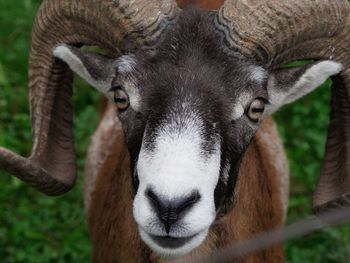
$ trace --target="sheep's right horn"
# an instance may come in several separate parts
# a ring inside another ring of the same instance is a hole
[[[175,0],[153,0],[149,1],[139,0],[130,1],[126,0],[77,0],[73,1],[61,0],[44,0],[38,12],[33,28],[32,47],[30,57],[29,79],[31,112],[33,132],[33,146],[30,158],[24,158],[4,148],[0,148],[0,168],[6,170],[44,193],[51,195],[61,194],[71,189],[76,177],[76,165],[72,127],[72,104],[71,100],[72,92],[71,86],[72,80],[72,73],[65,64],[52,56],[55,46],[62,43],[80,46],[84,44],[95,45],[107,50],[111,55],[116,55],[122,51],[137,48],[144,44],[153,45],[167,26],[176,16],[178,12]]]
[[[270,69],[275,69],[286,63],[300,59],[333,60],[343,65],[344,69],[339,75],[333,77],[333,83],[330,121],[324,162],[316,191],[314,195],[314,206],[316,210],[334,206],[350,205],[350,4],[348,0],[296,0],[292,1],[286,0],[226,0],[224,5],[219,11],[215,20],[217,29],[221,33],[224,45],[229,53],[235,52],[257,61]]]

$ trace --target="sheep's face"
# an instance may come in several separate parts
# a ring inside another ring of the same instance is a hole
[[[175,257],[184,255],[200,245],[204,240],[211,225],[219,213],[224,213],[233,201],[235,187],[241,160],[264,115],[275,110],[284,104],[294,101],[320,85],[329,76],[337,73],[343,68],[340,64],[330,61],[317,62],[300,68],[279,70],[268,72],[250,60],[246,60],[241,57],[230,56],[223,50],[220,38],[213,26],[213,18],[210,13],[192,11],[182,13],[177,25],[170,29],[167,36],[154,50],[140,50],[136,53],[122,56],[115,60],[82,52],[75,48],[66,46],[59,46],[54,51],[54,55],[68,63],[70,67],[116,103],[130,154],[132,179],[135,195],[133,207],[134,217],[138,225],[141,237],[154,251],[165,257]]]
[[[208,59],[202,51],[195,49],[179,60],[155,54],[129,55],[118,58],[118,76],[114,79],[111,92],[115,92],[118,115],[122,123],[131,158],[131,168],[135,192],[134,207],[134,216],[142,238],[153,250],[166,257],[175,257],[187,253],[202,243],[218,213],[231,203],[240,162],[246,148],[258,127],[263,112],[267,94],[265,89],[266,77],[263,69],[249,65],[243,66],[232,60],[229,68],[219,55],[217,59]],[[129,103],[127,109],[124,103]]]
[[[267,74],[264,70],[245,61],[234,58],[229,58],[221,47],[220,40],[212,27],[211,16],[201,17],[197,14],[182,18],[183,23],[173,29],[159,47],[151,51],[140,51],[131,55],[124,55],[117,60],[117,75],[112,82],[111,96],[114,96],[118,109],[118,116],[122,123],[131,159],[131,170],[135,195],[133,212],[142,238],[157,253],[166,257],[176,257],[187,253],[202,243],[218,213],[224,210],[231,204],[240,162],[245,150],[258,127],[267,96],[266,88]]]
[[[222,213],[232,202],[235,184],[243,154],[258,127],[262,115],[267,94],[265,87],[267,80],[265,70],[244,60],[228,57],[221,46],[221,41],[214,29],[213,17],[207,13],[195,11],[184,14],[177,25],[171,28],[159,46],[151,50],[140,50],[132,54],[124,55],[115,60],[86,53],[72,47],[60,46],[54,50],[54,55],[65,61],[78,73],[115,103],[118,109],[118,116],[122,124],[129,152],[133,187],[135,192],[133,211],[142,239],[156,252],[165,257],[176,257],[186,254],[202,243],[218,213]]]

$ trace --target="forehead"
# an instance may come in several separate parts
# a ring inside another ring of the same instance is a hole
[[[268,75],[264,69],[241,57],[229,56],[222,46],[221,38],[215,27],[213,13],[197,9],[186,9],[181,14],[178,20],[168,30],[158,45],[153,50],[141,49],[132,55],[124,56],[118,61],[120,71],[126,74],[132,73],[136,88],[140,91],[143,101],[151,100],[153,105],[153,100],[160,101],[172,100],[176,97],[189,100],[193,102],[204,101],[214,98],[222,103],[229,98],[232,104],[242,93],[249,94],[260,93]]]
[[[118,61],[118,68],[121,75],[128,76],[125,80],[129,83],[131,82],[139,95],[141,106],[139,110],[144,112],[148,110],[162,112],[166,112],[172,109],[182,113],[183,103],[191,105],[192,110],[209,116],[231,112],[234,104],[248,103],[255,97],[266,97],[265,85],[267,78],[266,70],[240,57],[228,56],[222,46],[221,40],[213,26],[213,17],[208,13],[199,12],[192,10],[185,13],[171,29],[155,50],[140,50],[134,54],[121,57]]]
[[[169,106],[177,108],[183,106],[183,103],[191,104],[194,108],[203,107],[211,109],[224,107],[228,112],[231,105],[239,102],[244,105],[250,102],[257,97],[267,98],[266,81],[267,83],[267,73],[262,67],[242,64],[232,61],[225,63],[217,60],[203,61],[199,58],[198,61],[191,61],[180,64],[165,60],[166,61],[159,60],[155,63],[146,63],[140,67],[136,78],[137,86],[146,107],[151,107],[155,104],[160,107],[164,108]]]

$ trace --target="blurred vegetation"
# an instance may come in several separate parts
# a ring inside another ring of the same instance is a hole
[[[79,179],[73,191],[61,197],[47,197],[25,185],[13,176],[0,171],[0,261],[5,263],[90,262],[91,248],[83,210],[82,191],[82,170],[84,159],[90,136],[96,127],[98,116],[97,112],[98,94],[85,85],[81,80],[76,80],[74,92],[75,119],[74,124],[79,170]],[[40,0],[0,0],[0,145],[11,149],[23,155],[28,155],[31,148],[31,131],[27,95],[27,65],[32,23]],[[311,202],[324,150],[325,136],[328,123],[330,92],[330,80],[320,88],[297,103],[286,107],[276,115],[276,117],[289,159],[292,175],[288,222],[293,222],[311,213]],[[346,225],[341,227],[325,229],[314,234],[288,242],[286,248],[288,262],[294,263],[305,262],[350,262],[350,227]]]

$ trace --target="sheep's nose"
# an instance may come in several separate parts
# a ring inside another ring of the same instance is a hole
[[[167,199],[160,195],[155,193],[152,189],[146,189],[146,195],[156,212],[158,217],[164,225],[166,230],[167,234],[169,234],[171,226],[186,214],[193,206],[196,203],[200,200],[200,194],[196,191],[192,191],[188,196],[179,198]]]

